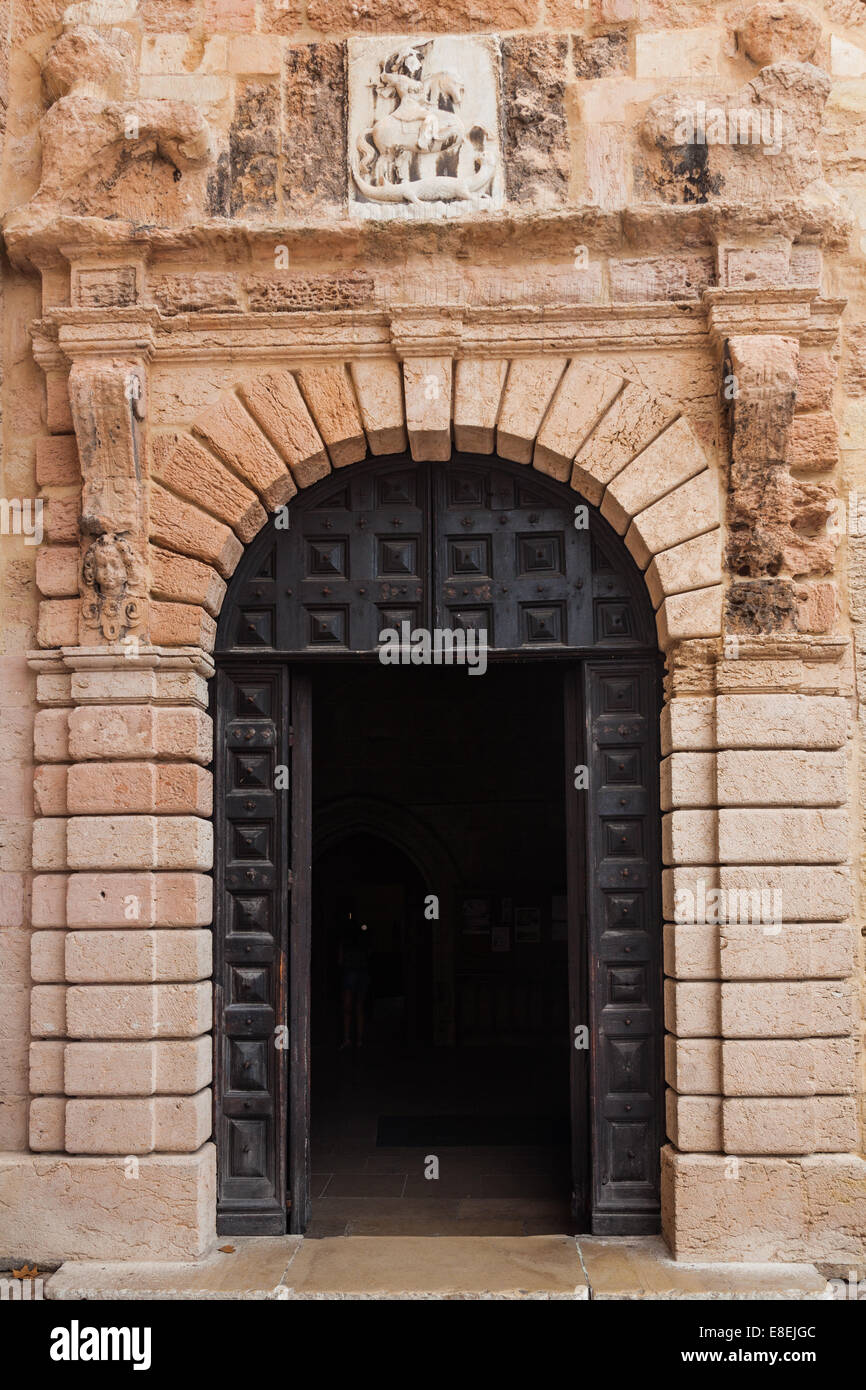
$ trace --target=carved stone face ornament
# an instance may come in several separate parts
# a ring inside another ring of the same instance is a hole
[[[85,601],[82,606],[82,614],[86,625],[98,627],[107,641],[117,641],[127,630],[141,620],[142,604],[131,592],[131,586],[135,583],[138,566],[132,546],[122,535],[106,534],[98,537],[86,551],[82,567]]]

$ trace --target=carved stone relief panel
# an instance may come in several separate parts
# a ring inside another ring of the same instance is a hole
[[[354,217],[380,219],[436,219],[502,207],[504,188],[499,125],[500,51],[497,38],[439,36],[429,39],[380,37],[348,40],[349,83],[349,209]]]

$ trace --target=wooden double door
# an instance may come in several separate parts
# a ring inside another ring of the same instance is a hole
[[[403,459],[377,463],[352,479],[334,476],[309,491],[284,532],[270,525],[247,550],[219,621],[214,699],[216,804],[215,1131],[218,1154],[218,1231],[225,1234],[303,1232],[309,1218],[311,881],[314,699],[310,663],[315,662],[317,699],[339,688],[341,662],[371,661],[383,626],[485,627],[492,662],[557,662],[563,684],[564,742],[562,813],[566,821],[568,1020],[560,1045],[569,1050],[573,1202],[579,1228],[609,1235],[657,1230],[662,1109],[661,937],[657,766],[659,664],[650,639],[652,615],[627,555],[598,517],[589,529],[574,526],[574,493],[497,460],[456,458],[436,469]]]

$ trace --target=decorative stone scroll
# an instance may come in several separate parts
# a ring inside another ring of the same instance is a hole
[[[352,215],[364,218],[439,218],[501,207],[504,195],[499,138],[499,50],[496,38],[460,38],[440,36],[427,40],[391,38],[349,39],[349,204]]]

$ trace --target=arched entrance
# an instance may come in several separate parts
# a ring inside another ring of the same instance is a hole
[[[564,1005],[561,1020],[543,1003],[540,1009],[569,1059],[573,1210],[578,1229],[619,1234],[657,1229],[662,1088],[657,762],[658,660],[653,617],[641,576],[612,529],[569,488],[503,461],[455,454],[449,462],[419,465],[402,456],[333,473],[276,515],[243,555],[222,610],[216,643],[217,913],[215,1129],[218,1147],[220,1231],[282,1232],[305,1229],[309,1212],[311,865],[316,815],[341,815],[339,805],[377,796],[375,757],[317,802],[316,709],[330,712],[365,666],[405,717],[420,689],[411,678],[449,678],[439,711],[466,705],[485,684],[464,670],[425,670],[453,658],[454,642],[435,645],[435,633],[486,634],[463,652],[480,652],[503,686],[521,684],[519,717],[496,734],[502,762],[524,760],[519,781],[531,787],[551,771],[559,790],[545,790],[545,813],[562,834],[562,862],[513,893],[479,842],[456,868],[445,893],[427,881],[449,926],[438,933],[431,1039],[449,1048],[474,997],[481,1017],[495,995],[510,1020],[533,972],[531,945],[560,958]],[[471,827],[473,802],[511,806],[518,793],[481,792],[493,758],[472,745],[469,714],[462,713],[431,761],[454,769],[454,804]],[[559,752],[544,774],[532,750],[558,722]],[[403,634],[398,667],[381,664],[382,631]],[[514,962],[506,984],[491,962],[496,946]],[[413,796],[397,783],[390,800],[409,806]],[[462,947],[476,951],[467,969]]]

